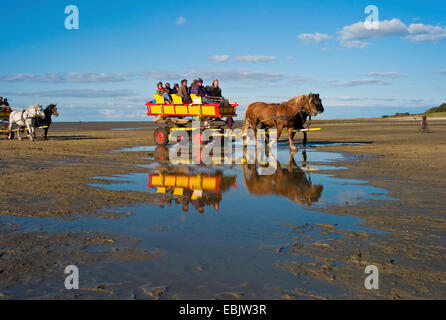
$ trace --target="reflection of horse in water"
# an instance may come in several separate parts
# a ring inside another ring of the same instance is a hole
[[[322,185],[313,185],[311,181],[307,178],[306,174],[296,163],[294,157],[294,153],[291,152],[287,168],[283,168],[277,159],[277,171],[272,175],[260,175],[257,171],[257,164],[243,164],[244,180],[246,188],[250,193],[258,196],[273,195],[278,195],[299,204],[309,206],[320,199],[322,193],[323,187]],[[306,159],[306,155],[304,152],[304,159]]]

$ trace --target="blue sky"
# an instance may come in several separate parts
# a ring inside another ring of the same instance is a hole
[[[444,1],[338,1],[330,3],[323,1],[166,1],[96,1],[72,0],[12,1],[0,0],[0,37],[2,44],[0,55],[0,96],[8,97],[12,105],[19,108],[34,104],[58,103],[61,115],[59,121],[90,121],[145,120],[145,102],[152,98],[157,80],[178,82],[183,78],[193,79],[201,76],[207,83],[219,78],[225,97],[240,104],[240,117],[245,106],[256,101],[280,102],[301,94],[312,92],[321,93],[326,111],[320,118],[368,117],[407,111],[419,112],[445,101],[446,83],[446,5]],[[64,25],[66,5],[76,5],[79,10],[79,30],[67,30]],[[365,26],[365,8],[372,4],[379,8],[379,29],[368,30]]]

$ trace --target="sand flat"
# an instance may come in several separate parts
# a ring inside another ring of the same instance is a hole
[[[388,190],[395,201],[375,201],[371,203],[334,205],[316,210],[340,216],[356,217],[362,219],[364,225],[385,232],[377,234],[365,232],[347,232],[321,224],[311,227],[326,237],[316,245],[305,243],[301,229],[290,224],[290,230],[297,231],[294,241],[284,241],[279,253],[290,257],[303,255],[313,258],[311,262],[278,262],[276,269],[284,270],[297,277],[304,276],[316,282],[341,290],[344,294],[336,298],[373,298],[398,299],[421,298],[446,298],[445,246],[446,218],[445,200],[446,196],[446,120],[429,121],[429,133],[420,133],[420,122],[388,119],[354,120],[314,121],[313,125],[323,131],[310,133],[309,142],[368,142],[358,145],[317,146],[318,150],[334,151],[355,155],[357,159],[344,161],[338,164],[349,168],[330,173],[343,178],[365,180],[375,187]],[[126,214],[114,211],[116,207],[131,206],[148,201],[149,194],[90,187],[91,177],[107,176],[132,173],[145,173],[146,169],[136,166],[148,152],[126,153],[111,153],[112,150],[153,144],[152,129],[128,130],[111,130],[117,128],[148,127],[149,122],[133,123],[58,123],[50,133],[50,140],[34,142],[0,139],[0,159],[3,184],[0,211],[1,217],[52,218],[71,219],[79,216],[88,217],[119,218]],[[46,265],[45,256],[33,255],[33,239],[43,236],[53,238],[55,247],[65,244],[67,236],[42,233],[16,234],[21,227],[3,223],[1,232],[0,269],[8,275],[0,284],[0,297],[28,297],[23,292],[6,289],[13,283],[7,279],[32,283],[35,279],[25,276],[23,269],[17,270],[6,267],[8,253],[27,261],[32,257],[32,268]],[[363,270],[369,264],[375,264],[381,269],[383,282],[380,290],[371,292],[364,289],[361,282]],[[335,293],[323,292],[311,287],[279,290],[281,298],[331,298]],[[120,237],[99,232],[86,240],[80,234],[71,241],[103,243],[104,237],[120,243]],[[113,294],[87,291],[96,298],[114,298]],[[61,265],[69,260],[70,253],[60,252],[57,257]],[[20,237],[25,237],[28,244],[22,248],[15,247]],[[134,254],[135,261],[148,254],[142,252]],[[85,249],[81,245],[76,249],[81,253]],[[168,290],[166,295],[171,294],[173,298],[176,293]],[[150,259],[163,256],[150,254]],[[47,294],[52,295],[49,287]]]

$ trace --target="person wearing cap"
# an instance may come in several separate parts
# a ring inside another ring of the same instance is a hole
[[[197,85],[193,87],[191,87],[191,94],[194,94],[202,98],[202,102],[205,104],[213,104],[214,102],[213,100],[209,99],[209,97],[207,93],[205,88],[203,86],[203,81],[200,77],[197,81]]]

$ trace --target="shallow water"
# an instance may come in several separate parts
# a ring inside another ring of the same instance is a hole
[[[129,217],[119,219],[79,218],[71,221],[47,219],[14,218],[13,222],[21,224],[25,231],[35,230],[56,232],[77,231],[105,231],[140,239],[136,247],[150,250],[159,249],[167,254],[161,258],[127,263],[109,263],[95,269],[90,266],[78,266],[88,270],[89,283],[122,283],[116,290],[118,297],[128,298],[134,290],[148,283],[152,286],[165,286],[169,289],[163,298],[195,298],[200,299],[233,298],[239,294],[244,298],[280,298],[279,291],[311,286],[320,295],[343,295],[342,289],[325,285],[295,276],[276,267],[277,262],[305,260],[309,257],[289,256],[277,253],[277,249],[293,240],[292,227],[306,228],[309,241],[324,242],[327,236],[322,236],[318,229],[312,227],[319,224],[335,226],[339,230],[350,232],[382,233],[362,225],[360,219],[347,216],[338,216],[318,211],[331,205],[351,206],[373,200],[392,200],[385,190],[368,185],[366,181],[342,179],[332,175],[338,170],[346,170],[337,162],[345,160],[355,160],[354,156],[330,152],[324,152],[309,148],[290,157],[288,148],[279,145],[277,155],[277,169],[274,174],[261,175],[263,167],[257,161],[251,164],[193,165],[170,165],[167,153],[147,158],[146,173],[125,174],[108,177],[94,177],[91,186],[115,190],[143,192],[147,194],[147,202],[133,207],[122,207],[115,210],[124,213],[131,213]],[[337,238],[340,234],[332,233],[330,237]],[[100,184],[99,180],[106,180],[108,184]]]
[[[300,258],[276,255],[275,249],[287,242],[292,237],[290,226],[310,226],[318,224],[331,224],[342,230],[352,231],[380,232],[361,225],[361,219],[318,212],[317,208],[325,208],[331,205],[342,205],[349,206],[372,200],[392,200],[386,195],[387,191],[368,185],[366,181],[341,179],[328,174],[326,170],[342,170],[342,167],[330,166],[338,161],[355,159],[354,157],[332,152],[323,152],[312,149],[294,155],[293,169],[288,170],[289,152],[287,148],[278,147],[279,164],[276,174],[261,176],[257,165],[224,165],[212,166],[159,164],[155,162],[147,166],[147,173],[95,178],[111,180],[112,184],[103,185],[95,183],[90,185],[109,189],[144,192],[152,196],[150,203],[131,208],[120,208],[124,212],[133,212],[132,217],[119,222],[107,222],[107,230],[128,234],[141,239],[143,246],[160,248],[169,254],[160,261],[152,261],[147,264],[154,273],[182,297],[199,298],[210,298],[220,291],[242,291],[253,297],[274,297],[273,292],[263,292],[265,286],[291,290],[299,286],[302,280],[274,267],[275,262]],[[321,241],[317,231],[308,233],[313,241]],[[242,290],[238,287],[246,283],[250,287]],[[84,227],[79,220],[80,228]]]

